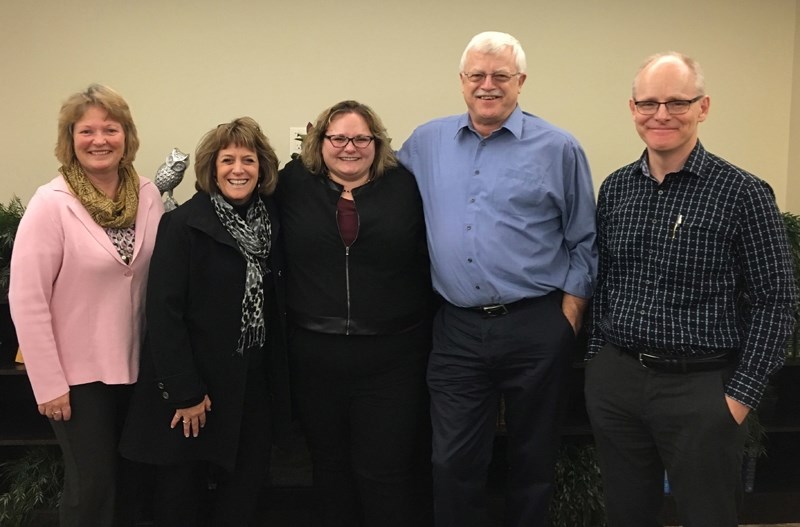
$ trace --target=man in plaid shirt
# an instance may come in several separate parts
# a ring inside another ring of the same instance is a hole
[[[748,412],[757,406],[769,376],[783,365],[786,341],[794,324],[793,311],[796,293],[785,230],[769,184],[705,150],[698,138],[698,125],[707,118],[710,106],[700,65],[685,55],[672,52],[651,56],[635,76],[630,108],[637,131],[647,147],[641,158],[611,174],[601,187],[598,200],[597,222],[600,263],[586,373],[586,397],[603,476],[609,526],[656,527],[663,499],[663,475],[666,468],[683,526],[736,526],[742,484],[741,470]]]

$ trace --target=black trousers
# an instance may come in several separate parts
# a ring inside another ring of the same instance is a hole
[[[297,328],[290,339],[294,388],[301,420],[312,457],[314,484],[318,498],[322,525],[326,527],[422,527],[432,524],[429,452],[430,434],[425,375],[427,357],[430,347],[430,326],[425,326],[400,335],[378,336],[355,336],[329,335]]]
[[[659,373],[644,367],[633,357],[610,346],[606,346],[587,364],[585,390],[588,410],[595,437],[604,487],[606,508],[610,527],[659,527],[663,496],[663,476],[666,469],[683,527],[732,527],[737,525],[737,510],[742,494],[742,459],[747,427],[736,423],[725,402],[723,387],[731,372],[730,368],[725,370],[682,374]]]
[[[155,466],[155,484],[153,502],[155,525],[159,527],[197,527],[201,526],[218,527],[259,527],[264,524],[260,516],[259,498],[263,495],[268,479],[271,449],[271,436],[272,426],[269,408],[269,390],[262,364],[249,367],[236,461],[233,471],[228,471],[203,460],[173,465]]]
[[[500,393],[505,395],[509,472],[507,487],[505,525],[519,527],[547,526],[548,505],[553,486],[553,475],[559,441],[558,427],[564,404],[571,349],[575,342],[573,329],[561,311],[561,293],[552,293],[503,316],[486,319],[482,314],[446,304],[440,310],[434,322],[434,338],[427,376],[430,391],[433,432],[434,503],[437,527],[484,527],[489,524],[485,483],[492,454]]]
[[[68,421],[50,421],[63,455],[65,470],[64,488],[59,513],[61,527],[108,526],[133,525],[136,490],[136,472],[134,462],[122,459],[117,450],[120,436],[132,392],[132,385],[109,385],[96,382],[70,387],[70,403],[73,417]]]

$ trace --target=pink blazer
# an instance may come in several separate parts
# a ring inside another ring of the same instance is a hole
[[[38,189],[30,201],[19,227],[12,252],[9,299],[11,311],[29,377],[37,403],[42,404],[69,392],[69,386],[99,381],[108,384],[131,384],[137,380],[141,339],[144,329],[144,299],[150,260],[163,207],[158,190],[152,182],[140,177],[139,205],[135,222],[135,246],[130,266],[123,262],[104,229],[97,224],[78,200],[70,192],[63,177],[59,176]]]

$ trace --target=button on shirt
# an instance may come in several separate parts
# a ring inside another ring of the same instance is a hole
[[[596,270],[595,229],[595,203],[590,172],[584,152],[572,136],[517,107],[501,128],[485,139],[471,127],[468,114],[434,120],[417,128],[398,153],[399,160],[415,174],[423,200],[434,287],[449,303],[464,307],[513,302],[525,298],[541,296],[558,289],[579,297],[591,297]]]
[[[796,293],[785,230],[770,185],[706,151],[699,141],[680,172],[668,174],[660,185],[649,173],[646,152],[641,159],[611,174],[601,187],[598,200],[598,243],[600,258],[600,274],[593,306],[594,320],[588,354],[589,359],[607,342],[623,347],[679,356],[700,356],[722,350],[741,350],[740,362],[724,393],[753,409],[757,406],[769,375],[783,364],[786,340],[793,327],[793,309]]]

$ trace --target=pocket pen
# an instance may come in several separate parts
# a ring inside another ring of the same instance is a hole
[[[672,234],[672,239],[675,239],[677,231],[680,226],[683,222],[683,216],[679,213],[674,224]]]

